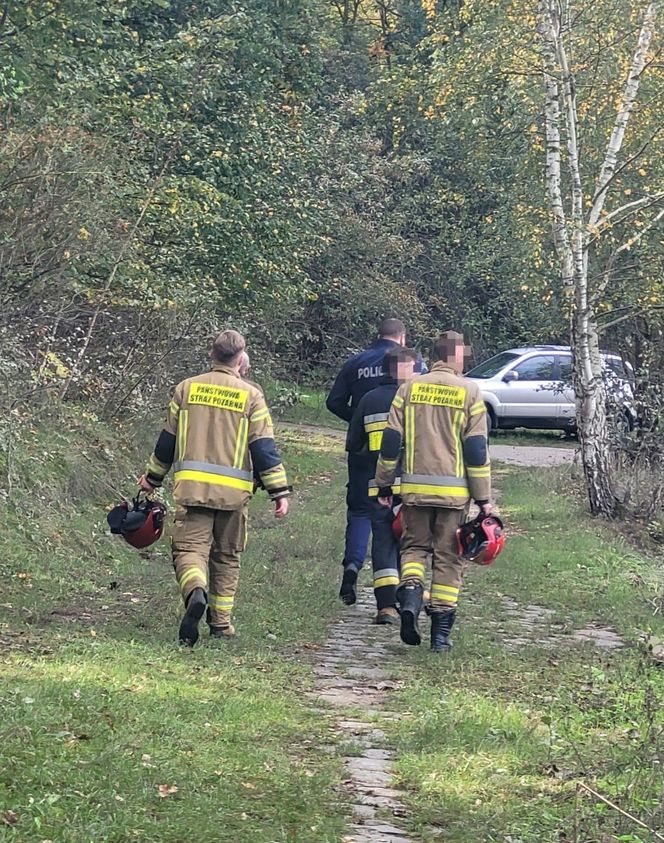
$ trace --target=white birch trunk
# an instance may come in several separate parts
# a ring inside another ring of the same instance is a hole
[[[577,403],[577,420],[582,460],[591,509],[594,514],[613,515],[615,504],[610,482],[612,470],[607,412],[607,398],[600,353],[598,324],[588,286],[589,233],[599,220],[617,164],[630,114],[633,109],[651,40],[656,11],[655,2],[648,5],[619,110],[596,185],[588,220],[584,214],[584,196],[581,171],[575,79],[569,63],[562,18],[562,5],[556,0],[540,0],[538,29],[542,42],[547,148],[547,185],[553,220],[554,242],[560,263],[563,284],[572,287],[571,342],[574,354],[574,380]],[[571,203],[568,223],[561,186],[561,100],[567,144]]]

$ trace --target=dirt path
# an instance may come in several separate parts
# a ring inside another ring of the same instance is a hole
[[[397,627],[371,625],[375,607],[372,588],[361,588],[358,594],[358,602],[334,626],[315,663],[316,689],[312,696],[315,705],[334,716],[334,727],[342,747],[346,772],[344,787],[350,807],[351,817],[348,834],[342,838],[343,843],[414,843],[399,820],[408,814],[401,801],[402,795],[392,780],[393,753],[385,744],[386,735],[380,726],[397,716],[390,709],[390,693],[402,686],[397,677],[401,673],[402,653]]]
[[[403,795],[393,780],[394,752],[386,742],[386,735],[381,726],[397,717],[390,704],[391,694],[401,687],[406,654],[399,638],[398,627],[373,626],[371,622],[375,608],[372,588],[358,589],[358,603],[347,611],[334,625],[326,642],[319,652],[315,665],[316,683],[312,698],[312,705],[333,718],[334,728],[343,753],[346,772],[344,787],[349,806],[350,825],[341,843],[417,843],[406,829],[408,813],[403,803]],[[491,445],[491,455],[494,460],[514,465],[548,467],[572,463],[575,451],[561,448],[524,446]],[[540,630],[540,615],[548,610],[530,606],[524,610],[524,631],[518,641],[524,644],[545,634]],[[281,423],[282,427],[343,441],[345,431],[321,426]],[[508,649],[514,643],[506,635],[505,645]],[[559,643],[551,637],[540,644]]]
[[[491,441],[490,448],[492,460],[518,466],[531,467],[550,467],[561,465],[572,464],[575,458],[576,451],[571,448],[546,447],[496,444]],[[341,441],[345,440],[345,430],[316,425],[279,422],[277,426],[310,434],[327,436]]]

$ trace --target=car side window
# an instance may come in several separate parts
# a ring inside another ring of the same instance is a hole
[[[565,357],[558,357],[559,375],[560,380],[566,383],[571,383],[573,371],[572,361],[571,357],[563,356]]]
[[[553,376],[554,360],[553,356],[540,355],[528,359],[517,365],[514,369],[518,374],[520,381],[553,381]]]

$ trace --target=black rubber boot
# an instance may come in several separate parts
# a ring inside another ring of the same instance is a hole
[[[198,625],[205,612],[207,605],[206,595],[202,588],[196,588],[190,594],[186,604],[186,610],[179,629],[179,642],[187,646],[193,647],[199,638],[199,634]]]
[[[340,589],[339,596],[343,603],[350,606],[356,603],[356,594],[357,572],[352,569],[345,569],[344,572]]]
[[[418,623],[419,615],[422,607],[423,597],[423,589],[421,585],[407,585],[399,588],[397,595],[400,605],[401,624],[400,631],[401,640],[408,645],[419,645],[421,641]]]
[[[456,610],[453,609],[448,611],[437,611],[431,612],[431,650],[436,653],[442,653],[449,652],[452,648],[453,644],[450,638],[451,631],[454,624],[456,614]]]

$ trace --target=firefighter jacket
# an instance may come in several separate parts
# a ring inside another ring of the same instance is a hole
[[[212,371],[185,380],[177,386],[168,409],[167,420],[147,467],[146,478],[154,485],[160,485],[173,464],[174,470],[174,500],[180,506],[200,506],[223,510],[241,509],[253,494],[254,470],[272,499],[289,495],[286,473],[275,445],[271,417],[262,392],[259,388],[239,377],[233,369],[220,364],[214,364]]]
[[[381,447],[383,432],[387,425],[390,408],[398,389],[398,381],[386,375],[379,386],[364,395],[360,400],[350,424],[347,441],[347,449],[350,455],[366,457],[370,462],[371,478],[375,477],[377,463]],[[374,479],[370,479],[368,492],[370,497],[378,497],[378,487]],[[392,486],[392,494],[399,494],[398,476]]]
[[[394,481],[399,462],[403,455],[401,475],[401,495],[405,504],[460,509],[465,507],[471,497],[477,502],[488,502],[491,490],[490,463],[488,454],[486,409],[479,387],[445,364],[437,362],[428,374],[417,376],[400,387],[392,403],[387,426],[384,430],[375,481],[385,495]]]

